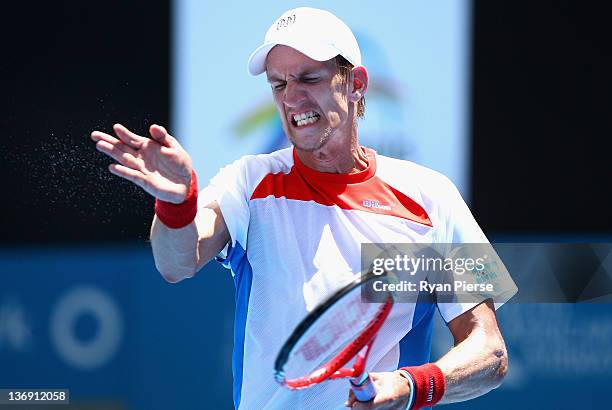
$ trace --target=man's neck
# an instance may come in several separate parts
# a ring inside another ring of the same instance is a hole
[[[358,172],[366,169],[369,163],[365,150],[358,144],[356,136],[345,143],[334,143],[330,141],[321,148],[313,151],[306,151],[296,148],[296,152],[301,162],[308,167],[320,172],[348,174]]]

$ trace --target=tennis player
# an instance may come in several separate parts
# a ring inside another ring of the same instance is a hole
[[[456,243],[484,243],[488,242],[456,188],[445,176],[410,162],[389,158],[359,144],[357,119],[364,116],[368,78],[354,34],[340,19],[325,10],[298,8],[285,12],[269,27],[263,44],[252,53],[247,66],[252,75],[266,74],[286,134],[293,147],[268,154],[244,157],[222,169],[200,193],[190,156],[161,125],[150,126],[150,138],[139,136],[119,124],[114,126],[115,137],[97,130],[91,134],[98,150],[118,161],[109,167],[111,173],[135,183],[156,198],[155,215],[151,230],[151,243],[156,266],[166,280],[176,282],[193,276],[213,257],[231,270],[236,288],[236,309],[233,358],[234,406],[241,409],[336,408],[346,405],[355,409],[416,409],[475,398],[499,386],[508,369],[507,351],[498,326],[493,303],[448,303],[436,305],[454,338],[454,347],[435,363],[430,363],[432,321],[436,304],[405,303],[394,306],[395,318],[387,319],[399,330],[378,335],[368,365],[378,393],[373,402],[357,402],[345,381],[328,382],[298,392],[282,388],[273,378],[273,365],[276,354],[297,323],[320,302],[360,272],[360,244],[365,243],[399,242]]]

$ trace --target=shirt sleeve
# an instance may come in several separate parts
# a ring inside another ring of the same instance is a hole
[[[224,167],[210,180],[209,185],[200,192],[198,199],[198,206],[202,207],[213,201],[218,203],[231,239],[221,252],[217,256],[217,260],[230,269],[233,256],[244,255],[247,245],[247,234],[250,216],[248,201],[248,190],[245,166],[246,156]]]
[[[455,280],[465,281],[465,283],[482,285],[491,284],[492,291],[483,291],[479,290],[471,292],[455,291],[454,300],[436,303],[442,316],[447,323],[463,313],[490,298],[494,301],[495,309],[499,308],[517,292],[517,288],[508,271],[476,221],[455,185],[448,179],[449,184],[445,200],[446,226],[447,238],[444,245],[446,248],[444,254],[454,260],[461,258],[484,258],[479,268],[462,272],[461,274],[453,273],[452,278],[453,286]]]

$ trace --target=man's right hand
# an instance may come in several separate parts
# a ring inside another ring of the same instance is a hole
[[[187,194],[191,182],[192,166],[191,158],[178,142],[162,126],[153,125],[149,128],[150,138],[137,135],[120,124],[112,126],[117,138],[99,131],[92,132],[91,137],[96,143],[97,150],[111,157],[119,163],[109,165],[109,171],[113,174],[133,182],[155,197],[166,202],[179,203],[183,202]]]

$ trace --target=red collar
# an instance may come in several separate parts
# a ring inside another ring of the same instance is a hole
[[[310,168],[301,162],[294,146],[293,151],[294,164],[297,170],[306,180],[316,180],[334,183],[353,184],[366,181],[374,176],[376,172],[376,152],[372,149],[365,147],[361,147],[367,155],[368,163],[367,167],[363,170],[353,173],[344,174],[320,172]]]

